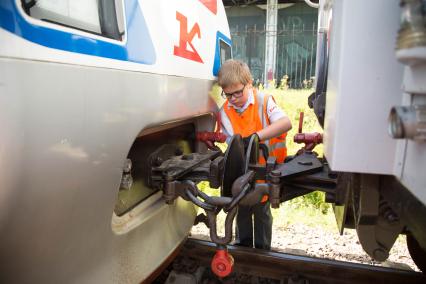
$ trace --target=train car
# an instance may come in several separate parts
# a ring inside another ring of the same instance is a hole
[[[162,199],[162,193],[147,186],[147,161],[151,152],[164,144],[178,145],[182,153],[200,151],[205,146],[196,142],[193,133],[197,131],[211,131],[215,125],[214,113],[218,108],[209,95],[220,64],[231,55],[230,34],[223,3],[217,0],[153,1],[123,0],[62,0],[1,0],[0,6],[0,283],[137,283],[150,278],[159,266],[166,263],[186,237],[193,223],[196,212],[193,204],[180,199],[173,205],[166,205]]]
[[[356,228],[362,246],[369,255],[376,260],[382,261],[386,259],[393,244],[400,233],[406,234],[409,252],[420,269],[426,270],[426,159],[426,23],[425,18],[426,2],[421,0],[409,0],[343,1],[321,0],[319,4],[319,23],[317,57],[316,92],[310,97],[310,102],[324,128],[324,154],[332,170],[340,173],[335,211],[340,230],[347,226]]]

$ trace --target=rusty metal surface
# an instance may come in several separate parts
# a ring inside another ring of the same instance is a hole
[[[422,274],[417,272],[353,263],[316,258],[304,256],[285,254],[276,252],[259,250],[249,248],[233,246],[228,246],[228,250],[234,258],[235,262],[234,271],[237,273],[265,277],[279,281],[297,278],[296,279],[309,281],[309,283],[414,283],[426,283],[426,277]],[[201,265],[209,266],[216,249],[215,244],[205,241],[198,240],[190,238],[184,245],[181,252],[181,256],[186,256],[196,260]],[[222,283],[228,283],[225,278]]]

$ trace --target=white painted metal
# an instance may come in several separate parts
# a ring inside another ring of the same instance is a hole
[[[400,25],[400,14],[399,1],[378,0],[374,1],[345,1],[321,1],[321,8],[324,12],[320,14],[320,27],[324,27],[324,18],[331,8],[333,13],[330,35],[329,65],[324,144],[325,144],[325,154],[333,170],[340,171],[364,173],[389,174],[395,175],[420,201],[426,204],[426,143],[406,139],[394,140],[387,134],[389,112],[392,106],[405,105],[426,104],[426,47],[417,47],[395,51],[397,36]],[[379,20],[377,15],[387,15]],[[406,64],[405,68],[400,62]]]
[[[408,189],[422,202],[426,205],[426,143],[407,139],[398,140],[395,162],[395,174]],[[411,98],[412,104],[419,104],[426,105],[426,95],[418,95]],[[407,94],[406,94],[406,96],[412,96]]]
[[[364,173],[392,174],[396,147],[396,141],[390,138],[387,132],[388,125],[387,120],[391,106],[399,104],[401,99],[402,67],[395,57],[395,42],[399,26],[400,12],[398,0],[380,0],[372,1],[364,0],[352,1],[327,1],[332,5],[333,13],[330,35],[330,41],[328,81],[325,128],[324,136],[325,154],[333,170]]]
[[[212,85],[211,81],[133,72],[32,61],[0,59],[0,128],[3,134],[0,143],[0,179],[1,183],[0,200],[0,260],[3,264],[0,270],[0,283],[136,283],[147,277],[183,240],[192,226],[195,213],[194,205],[180,199],[174,207],[164,204],[161,194],[153,196],[122,217],[115,217],[110,225],[121,179],[122,165],[134,140],[142,129],[185,118],[195,119],[199,114],[211,112],[207,95]],[[212,130],[212,121],[197,125],[198,130]]]
[[[269,80],[273,80],[275,78],[276,56],[277,49],[276,45],[277,39],[277,23],[278,13],[277,4],[277,0],[268,0],[267,3],[266,24],[265,49],[265,72],[264,70],[265,85],[267,86]]]
[[[409,190],[426,205],[426,143],[423,141],[415,141],[407,139],[400,139],[397,143],[397,148],[394,167],[394,173]],[[416,47],[398,50],[397,55],[398,59],[406,65],[404,69],[403,89],[405,92],[399,104],[400,105],[426,105],[426,47]],[[422,121],[426,120],[423,116]]]

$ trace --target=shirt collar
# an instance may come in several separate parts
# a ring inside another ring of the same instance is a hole
[[[243,112],[247,109],[250,104],[254,104],[254,95],[252,89],[249,90],[249,95],[247,101],[242,107],[238,107],[234,105],[228,100],[228,109],[232,106],[238,113],[242,113]]]

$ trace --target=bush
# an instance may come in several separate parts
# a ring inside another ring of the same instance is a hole
[[[326,203],[325,200],[325,193],[319,191],[315,191],[300,197],[296,198],[295,198],[289,201],[290,204],[295,208],[303,208],[308,207],[313,209],[320,210],[322,214],[328,214],[328,213],[331,208],[330,204]]]

